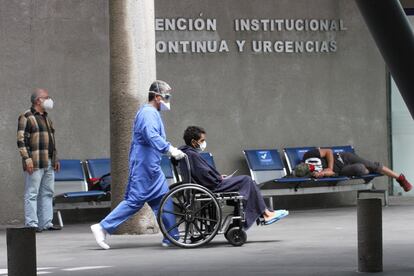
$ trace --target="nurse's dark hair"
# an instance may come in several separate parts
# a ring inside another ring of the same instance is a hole
[[[184,132],[183,138],[185,142],[186,145],[191,146],[192,146],[191,141],[194,140],[198,141],[201,137],[201,134],[206,134],[206,132],[203,128],[196,126],[188,126]]]
[[[155,93],[150,91],[148,95],[148,102],[151,102],[153,99],[154,101],[154,99],[156,95]]]

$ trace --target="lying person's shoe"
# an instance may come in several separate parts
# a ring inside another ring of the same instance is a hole
[[[403,174],[399,174],[401,175],[396,179],[397,181],[404,190],[406,192],[410,191],[412,188],[412,187],[411,183],[408,182]]]
[[[285,210],[278,210],[274,211],[275,215],[271,218],[267,220],[264,220],[264,225],[268,225],[272,224],[289,215],[289,211]]]
[[[43,230],[51,231],[55,231],[62,230],[62,227],[58,225],[53,225]]]
[[[99,223],[97,224],[95,224],[90,227],[93,234],[98,245],[105,250],[110,249],[110,246],[105,242],[107,233],[102,227]]]

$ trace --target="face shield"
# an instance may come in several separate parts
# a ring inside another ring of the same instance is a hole
[[[156,95],[160,95],[162,97],[160,108],[161,111],[167,111],[171,110],[170,102],[171,96],[170,94],[166,94],[168,93],[161,95],[163,94],[157,94],[156,92]]]
[[[170,103],[170,101],[171,97],[172,97],[170,93],[163,93],[165,94],[159,93],[155,93],[155,95],[158,95],[162,97],[162,100],[166,103]]]
[[[161,97],[162,98],[160,108],[161,111],[166,111],[171,109],[170,104],[172,95],[171,97],[170,91],[171,93],[172,89],[169,84],[164,81],[159,80],[155,80],[151,85],[149,91]]]

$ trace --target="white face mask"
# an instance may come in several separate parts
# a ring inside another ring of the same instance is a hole
[[[41,103],[41,105],[45,110],[49,110],[53,109],[54,103],[52,99],[50,98],[49,98],[45,100]]]
[[[207,142],[205,141],[204,141],[200,144],[199,143],[199,148],[202,152],[203,151],[205,150],[207,146]]]
[[[169,111],[171,109],[169,101],[168,103],[167,103],[163,101],[161,101],[160,104],[161,104],[160,106],[160,110],[163,111]]]

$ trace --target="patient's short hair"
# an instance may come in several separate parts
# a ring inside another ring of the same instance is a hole
[[[206,132],[203,128],[196,126],[188,126],[184,132],[183,138],[185,142],[186,145],[190,146],[192,145],[191,142],[193,139],[197,141],[198,140],[201,138],[201,134],[205,134]]]

